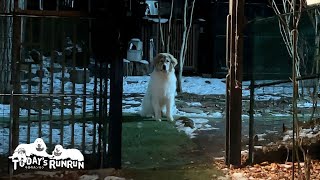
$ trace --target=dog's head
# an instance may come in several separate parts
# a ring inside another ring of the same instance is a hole
[[[63,150],[64,150],[62,146],[60,145],[56,145],[52,154],[55,156],[60,156],[61,155]]]
[[[17,156],[19,161],[21,161],[25,162],[27,157],[26,156],[26,150],[23,148],[19,148],[18,151],[18,156]]]
[[[45,143],[44,142],[41,138],[37,138],[34,142],[35,143],[33,143],[36,149],[36,150],[40,152],[41,151],[46,151],[47,148]]]
[[[170,72],[174,72],[174,68],[178,63],[176,58],[174,58],[174,56],[168,53],[159,53],[154,59],[154,66],[156,71],[158,71],[166,73]]]

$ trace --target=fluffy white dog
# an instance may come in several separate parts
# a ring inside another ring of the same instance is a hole
[[[27,159],[26,152],[24,148],[18,148],[20,149],[16,149],[13,155],[9,157],[11,159],[18,158],[19,163],[21,161],[25,163],[26,163]]]
[[[155,58],[153,63],[154,69],[150,76],[150,79],[147,90],[142,102],[142,108],[139,115],[146,117],[154,117],[156,120],[161,121],[162,114],[165,109],[166,116],[168,120],[173,121],[173,110],[175,103],[176,85],[176,81],[175,70],[174,68],[177,64],[177,60],[171,54],[167,53],[159,53]]]
[[[46,144],[44,143],[43,139],[39,138],[38,138],[34,141],[33,146],[34,144],[36,151],[32,154],[39,156],[45,157],[49,157],[52,155],[50,155],[46,152],[47,148]]]
[[[50,155],[46,153],[47,148],[45,143],[44,142],[41,138],[37,138],[34,142],[35,143],[26,144],[22,144],[18,145],[14,151],[13,155],[8,158],[18,158],[19,160],[22,158],[33,155],[45,157],[50,157]]]
[[[56,159],[65,159],[70,158],[71,160],[84,161],[84,157],[82,153],[77,149],[65,149],[60,145],[56,145],[54,151],[52,153],[53,157],[51,158]]]

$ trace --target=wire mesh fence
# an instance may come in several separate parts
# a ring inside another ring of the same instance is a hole
[[[242,117],[245,124],[244,134],[250,134],[247,132],[251,122],[253,134],[251,144],[258,146],[271,145],[287,143],[292,140],[293,118],[293,98],[292,61],[291,51],[293,47],[288,44],[284,41],[285,37],[279,26],[279,16],[265,19],[258,19],[249,23],[247,30],[249,38],[247,42],[252,49],[249,54],[247,65],[248,72],[247,76],[251,81],[245,81],[243,94],[244,108]],[[311,16],[316,15],[317,9],[311,8],[301,13],[301,20],[298,30],[298,41],[297,46],[298,66],[294,67],[298,70],[298,79],[297,115],[299,123],[299,138],[312,138],[320,130],[317,122],[319,118],[319,72],[318,68],[319,36],[317,29],[318,25],[314,26],[316,21]],[[292,14],[286,14],[282,17],[292,16]]]

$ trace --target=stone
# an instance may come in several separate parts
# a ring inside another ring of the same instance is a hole
[[[99,178],[99,176],[97,175],[83,175],[79,177],[79,180],[98,180]]]
[[[108,176],[103,179],[105,180],[125,180],[125,178],[113,176]]]

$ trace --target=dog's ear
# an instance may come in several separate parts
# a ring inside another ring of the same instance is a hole
[[[159,55],[158,53],[156,57],[154,57],[152,64],[153,66],[157,66],[155,65],[158,64],[161,59],[162,57],[163,59],[163,56],[160,52]]]
[[[177,59],[172,55],[170,54],[168,54],[171,60],[171,64],[172,64],[174,68],[178,63]]]

